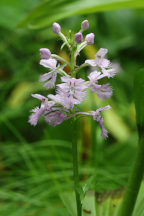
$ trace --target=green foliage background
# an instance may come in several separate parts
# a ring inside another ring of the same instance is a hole
[[[105,141],[101,139],[99,128],[88,119],[82,119],[79,123],[79,137],[78,141],[79,149],[79,159],[81,178],[81,183],[86,191],[91,190],[96,191],[97,198],[96,215],[110,215],[114,214],[108,209],[113,208],[113,201],[116,205],[120,202],[119,198],[122,196],[135,155],[138,138],[136,128],[136,122],[133,95],[133,85],[134,77],[138,70],[144,67],[144,42],[143,38],[144,32],[144,2],[141,0],[129,1],[105,0],[101,1],[87,0],[76,0],[72,1],[60,0],[55,1],[25,0],[1,0],[0,5],[0,79],[0,191],[0,215],[5,216],[44,216],[48,215],[59,216],[69,215],[74,209],[74,203],[71,192],[66,192],[73,190],[72,175],[71,139],[72,135],[70,122],[68,121],[54,128],[47,126],[41,118],[37,127],[33,127],[28,124],[29,111],[37,104],[37,101],[31,98],[30,94],[38,92],[45,94],[44,90],[38,82],[39,75],[45,71],[39,64],[39,49],[43,47],[48,47],[54,53],[59,52],[60,42],[51,30],[51,25],[53,21],[57,21],[61,24],[64,33],[68,34],[68,29],[72,29],[73,33],[79,31],[81,21],[88,18],[90,25],[89,31],[95,33],[95,45],[91,46],[84,50],[79,60],[81,63],[86,58],[93,58],[98,48],[103,47],[108,48],[109,52],[108,58],[119,63],[121,67],[121,73],[117,75],[114,79],[110,81],[114,92],[113,97],[104,103],[99,100],[93,95],[88,97],[87,101],[80,108],[84,110],[98,107],[105,104],[111,104],[112,110],[104,114],[105,124],[109,131],[109,139]],[[144,216],[144,209],[140,207],[144,197],[140,197],[139,202],[133,215]],[[91,130],[93,126],[96,131],[95,144],[95,154],[92,153],[93,145],[91,137]],[[64,56],[66,55],[65,51],[58,53]],[[93,194],[91,199],[95,199],[95,193],[91,193]],[[71,198],[69,202],[69,193]],[[84,202],[89,203],[86,199]],[[96,208],[92,206],[89,208]]]

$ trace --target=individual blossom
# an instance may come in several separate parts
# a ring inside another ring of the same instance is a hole
[[[41,65],[51,70],[50,71],[50,72],[44,74],[40,76],[40,80],[41,82],[45,82],[45,83],[43,86],[47,89],[53,88],[55,85],[57,75],[58,71],[57,68],[56,64],[57,66],[57,61],[54,59],[51,58],[47,60],[46,59],[42,59],[40,62],[40,66]],[[48,81],[46,82],[44,81]]]
[[[41,105],[40,107],[36,107],[30,111],[32,112],[32,113],[29,118],[29,123],[34,126],[36,126],[39,118],[41,116],[43,116],[45,120],[49,125],[54,126],[55,126],[61,123],[65,120],[66,120],[68,111],[61,106],[60,106],[53,101],[48,101],[48,98],[43,96],[39,94],[32,94],[33,97],[37,99],[41,100]]]
[[[110,64],[110,61],[105,58],[106,53],[107,55],[108,50],[103,48],[100,48],[97,53],[96,52],[95,59],[93,60],[87,60],[84,62],[90,65],[90,66],[95,67],[97,66],[101,68],[102,69],[104,69],[109,68]]]
[[[88,20],[84,20],[81,24],[81,30],[84,31],[88,29],[89,28],[89,24]]]
[[[54,111],[56,112],[52,112],[46,115],[45,116],[45,120],[49,125],[54,126],[61,124],[65,119],[66,121],[67,115],[61,111]]]
[[[40,51],[41,59],[49,59],[51,57],[51,53],[49,49],[45,48],[41,48]]]
[[[111,86],[107,83],[108,84],[104,84],[102,85],[98,84],[98,80],[102,79],[105,76],[99,72],[95,71],[93,73],[92,71],[88,77],[89,79],[90,80],[88,84],[88,88],[93,92],[95,92],[98,96],[100,98],[103,100],[104,100],[112,96],[112,90]]]
[[[99,108],[95,111],[85,112],[76,112],[75,115],[79,115],[83,116],[87,115],[85,116],[92,116],[93,120],[97,121],[98,122],[101,129],[101,135],[103,138],[107,138],[108,137],[108,133],[104,126],[104,122],[102,117],[101,115],[101,111],[107,110],[112,108],[110,107],[112,106],[108,105],[107,106]]]
[[[54,22],[52,28],[52,29],[55,34],[59,34],[61,31],[61,27],[58,23]]]
[[[119,64],[117,63],[111,63],[108,69],[102,68],[102,71],[103,75],[108,77],[109,78],[113,77],[118,73],[119,73],[121,69]]]
[[[66,108],[68,109],[72,109],[73,108],[75,104],[80,104],[82,102],[86,95],[85,89],[86,89],[85,81],[83,79],[79,79],[68,77],[62,77],[61,80],[64,83],[57,85],[57,98],[60,103]]]
[[[85,38],[85,40],[87,44],[87,45],[91,45],[94,44],[94,40],[95,36],[94,33],[89,33],[91,34],[87,34]]]
[[[56,103],[52,101],[48,101],[48,98],[45,97],[39,94],[32,94],[32,98],[33,97],[37,99],[41,100],[41,105],[40,107],[36,107],[30,111],[33,112],[30,116],[29,119],[29,123],[34,126],[37,124],[39,117],[43,115],[44,113],[50,109],[51,109],[51,107]]]
[[[95,111],[91,111],[91,114],[93,118],[93,120],[96,120],[99,124],[101,128],[101,135],[103,138],[107,138],[108,137],[108,133],[104,126],[103,121],[103,119],[101,115],[101,111],[107,110],[112,108],[108,105],[107,106],[100,108]]]
[[[82,42],[83,40],[83,36],[81,32],[79,32],[75,34],[75,42],[78,44]]]

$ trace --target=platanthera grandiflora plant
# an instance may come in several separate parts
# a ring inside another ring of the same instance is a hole
[[[105,106],[92,111],[82,112],[79,110],[78,106],[85,98],[87,94],[87,89],[89,89],[93,92],[96,93],[99,98],[103,100],[111,97],[112,93],[112,89],[109,83],[99,84],[99,80],[105,78],[109,78],[114,77],[117,71],[114,67],[106,57],[108,50],[104,48],[100,48],[96,54],[94,59],[90,59],[86,60],[80,65],[77,64],[77,56],[80,55],[81,50],[88,45],[94,44],[94,40],[95,36],[94,33],[87,34],[83,40],[83,31],[86,31],[89,27],[88,20],[84,20],[81,24],[81,30],[77,33],[73,37],[71,33],[69,37],[65,36],[61,31],[61,26],[57,23],[53,23],[52,31],[56,34],[61,38],[63,42],[62,47],[67,46],[70,56],[70,62],[55,54],[51,54],[50,50],[46,48],[41,48],[40,53],[41,57],[40,64],[45,67],[50,71],[40,76],[40,82],[43,82],[46,90],[50,89],[55,88],[55,95],[49,94],[46,97],[39,94],[32,94],[33,97],[41,101],[41,107],[35,107],[32,111],[32,113],[29,118],[29,123],[34,126],[36,126],[40,116],[43,116],[45,120],[49,125],[54,126],[61,124],[64,121],[68,119],[72,119],[74,125],[78,117],[83,116],[91,116],[99,125],[101,129],[101,136],[107,139],[108,133],[104,126],[104,121],[101,114],[102,111],[110,109],[110,105]],[[78,165],[77,154],[77,144],[75,136],[72,142],[73,158],[73,163],[74,181],[76,198],[77,208],[77,215],[80,216],[82,213],[82,206],[80,198],[79,189],[80,185],[79,184]],[[80,73],[81,69],[89,66],[91,67],[91,71],[85,80],[81,78]],[[66,73],[63,68],[67,65],[70,69],[70,73]],[[62,81],[59,83],[57,83],[57,79],[58,75]],[[64,62],[61,66],[60,62]]]

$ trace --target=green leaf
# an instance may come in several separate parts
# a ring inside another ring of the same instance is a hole
[[[65,193],[61,193],[60,196],[61,200],[63,201],[64,205],[71,216],[77,216],[76,209],[76,205],[75,196],[74,192],[63,192]]]
[[[96,201],[95,203],[95,192],[93,191],[88,191],[83,201],[82,206],[82,216],[88,216],[88,215],[92,216],[96,216],[95,205]],[[64,204],[64,205],[71,216],[77,216],[76,209],[76,205],[75,196],[74,192],[70,191],[72,192],[65,192],[61,194],[60,195],[61,198]]]
[[[96,175],[92,175],[87,181],[85,185],[84,184],[83,189],[84,195],[85,195],[90,188],[92,184],[95,179]]]
[[[136,111],[136,116],[137,124],[139,135],[139,136],[143,136],[144,126],[144,69],[142,69],[137,73],[136,74],[134,82],[134,96]]]
[[[144,182],[142,182],[140,190],[138,196],[137,201],[135,206],[134,211],[132,216],[143,216],[144,214],[144,204],[143,206],[144,200],[144,192],[143,194],[144,188]]]
[[[75,16],[75,15],[88,14],[101,11],[106,11],[119,9],[128,8],[144,8],[144,1],[142,0],[96,0],[98,1],[93,0],[89,1],[90,0],[79,0],[71,1],[61,0],[53,1],[45,0],[36,7],[19,25],[19,27],[24,27],[28,26],[29,27],[35,29],[46,27],[51,24],[55,21],[58,21],[68,17]]]
[[[93,191],[88,191],[86,195],[83,202],[83,210],[82,215],[84,216],[88,216],[88,215],[92,216],[96,216],[96,211],[95,207],[96,209],[95,204],[96,204],[95,199],[95,192]]]

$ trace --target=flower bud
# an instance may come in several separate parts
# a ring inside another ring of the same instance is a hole
[[[60,33],[61,31],[61,27],[58,23],[54,22],[52,28],[53,32],[56,34]]]
[[[40,51],[41,60],[42,59],[49,59],[51,57],[51,53],[49,49],[45,48],[41,48]]]
[[[95,37],[94,33],[89,33],[91,34],[87,34],[85,38],[85,42],[86,41],[88,45],[90,45],[94,44],[94,37]]]
[[[83,36],[81,32],[79,32],[75,34],[75,42],[77,43],[81,43],[83,40]]]
[[[84,20],[81,24],[81,28],[83,31],[88,29],[89,28],[89,24],[88,20]]]

